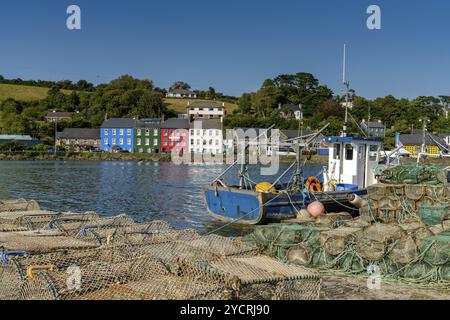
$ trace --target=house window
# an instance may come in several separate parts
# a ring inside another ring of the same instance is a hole
[[[194,139],[191,139],[191,145],[194,145]]]
[[[139,153],[143,153],[143,149],[141,148],[139,148]]]
[[[124,144],[124,139],[122,138],[119,139],[119,144],[122,145]]]
[[[145,140],[145,145],[148,146],[150,145],[150,140],[151,139],[147,138]]]
[[[137,145],[140,146],[141,145],[141,141],[139,138],[137,141]]]
[[[119,132],[120,135],[124,135],[124,130],[122,129],[120,129]]]
[[[127,135],[131,135],[132,133],[132,129],[127,129]]]
[[[104,141],[104,145],[108,145],[108,139],[105,139]]]
[[[147,137],[148,136],[150,135],[150,130],[148,129],[147,128],[145,133]]]
[[[353,146],[349,144],[346,144],[345,149],[345,160],[353,160]]]
[[[131,145],[131,138],[127,138],[127,145]]]
[[[158,134],[158,129],[154,129],[154,136],[157,136]]]
[[[137,136],[141,136],[141,129],[137,129]]]
[[[113,145],[116,144],[116,139],[114,138],[113,137],[112,142]]]
[[[112,135],[116,135],[116,129],[112,129]]]
[[[156,146],[158,145],[158,139],[154,139],[153,141],[153,145]]]
[[[108,129],[104,129],[104,135],[106,135],[107,137],[108,133]]]
[[[194,135],[194,130],[190,130],[190,134],[193,135]]]

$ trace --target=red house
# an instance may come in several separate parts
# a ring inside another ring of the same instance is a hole
[[[180,155],[188,153],[189,149],[189,123],[188,119],[171,118],[161,124],[160,144],[160,148],[162,153],[171,153],[174,148],[178,148]]]

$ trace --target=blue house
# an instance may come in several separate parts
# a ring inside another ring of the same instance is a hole
[[[138,120],[133,119],[129,118],[110,118],[112,119],[105,120],[102,125],[100,130],[101,142],[100,147],[102,151],[108,152],[127,151],[133,154],[134,150],[134,128],[136,127]]]

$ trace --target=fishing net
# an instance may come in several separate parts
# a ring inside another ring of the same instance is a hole
[[[337,229],[332,230],[323,232],[320,235],[320,241],[322,247],[326,253],[332,256],[337,256],[344,252],[350,242],[355,240],[355,237],[358,232],[361,231],[361,228],[348,227],[344,226]]]
[[[64,221],[68,223],[78,223],[78,225],[82,225],[89,221],[98,217],[95,212],[77,213],[64,213],[41,210],[33,210],[29,211],[24,211],[4,212],[0,213],[0,228],[2,228],[13,230],[15,225],[17,231],[25,229],[29,230],[46,229],[54,229],[56,228],[63,231],[61,227],[62,222]]]
[[[320,247],[320,232],[329,230],[327,228],[301,225],[297,224],[271,224],[273,225],[262,226],[258,226],[253,233],[245,237],[245,240],[255,244],[259,248],[261,252],[267,255],[281,260],[286,262],[288,251],[293,247],[300,249],[298,250],[304,249],[306,257],[312,258],[312,251],[316,248]],[[306,259],[310,261],[312,259]]]
[[[402,237],[403,233],[402,229],[398,226],[385,224],[375,224],[357,233],[356,238],[356,246],[355,248],[358,255],[370,261],[375,261],[382,260],[386,254],[389,248],[393,247]]]
[[[421,221],[427,225],[435,225],[441,223],[448,217],[450,217],[450,204],[436,205],[422,204],[418,211],[418,215]]]
[[[40,207],[38,203],[34,200],[32,200],[28,201],[23,199],[18,199],[20,200],[0,200],[0,212],[22,211],[39,210],[40,210]]]
[[[420,246],[420,250],[423,255],[424,261],[430,264],[435,265],[444,265],[449,264],[450,260],[450,233],[443,233],[436,235],[432,236],[422,239]]]
[[[195,263],[185,262],[180,265],[179,274],[185,277],[196,279],[201,279],[215,283],[221,283],[233,289],[236,298],[247,300],[309,300],[318,299],[321,284],[319,275],[317,272],[298,266],[284,264],[265,256],[254,256],[250,257],[232,257],[215,260],[205,263]]]
[[[85,241],[64,235],[64,234],[58,231],[46,230],[38,230],[36,231],[4,232],[0,233],[0,241],[3,251],[25,251],[37,253],[49,252],[62,249],[73,249],[71,250],[91,248],[98,246],[96,243]]]
[[[404,165],[392,167],[387,168],[381,172],[379,179],[382,183],[393,184],[426,184],[430,185],[445,184],[447,181],[446,173],[443,167],[435,165],[415,164],[413,165]]]

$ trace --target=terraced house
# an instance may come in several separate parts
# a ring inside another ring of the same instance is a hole
[[[139,121],[136,128],[134,130],[135,134],[134,141],[135,141],[134,150],[135,153],[160,153],[160,125],[156,124],[149,123],[145,123],[141,121]]]
[[[134,129],[138,124],[138,120],[129,118],[112,118],[104,121],[101,127],[100,133],[101,137],[101,150],[107,152],[118,152],[122,151],[133,153],[134,151]]]

